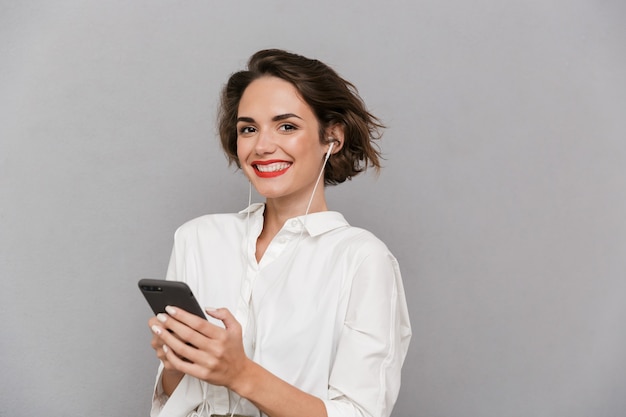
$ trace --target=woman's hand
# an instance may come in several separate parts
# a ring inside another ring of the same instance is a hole
[[[149,321],[148,324],[153,331],[153,336],[151,342],[151,346],[155,351],[158,358],[163,363],[163,369],[161,377],[161,383],[164,393],[169,396],[171,395],[185,374],[177,370],[171,362],[169,362],[163,349],[164,342],[160,335],[163,331],[160,327],[160,322],[156,317],[152,317]],[[154,331],[159,328],[159,332]]]
[[[204,319],[178,308],[168,306],[166,310],[168,314],[163,313],[150,320],[149,324],[154,334],[152,345],[163,363],[166,370],[180,373],[182,379],[182,374],[187,374],[215,385],[225,386],[231,388],[241,380],[244,372],[250,362],[245,354],[242,341],[242,331],[240,325],[228,309],[206,309],[207,314],[223,322],[225,327],[216,326]]]
[[[157,355],[162,355],[164,366],[182,374],[187,374],[215,385],[225,386],[250,401],[268,416],[283,417],[294,415],[305,415],[313,417],[327,417],[325,405],[320,399],[297,388],[282,380],[248,358],[244,352],[241,326],[228,309],[206,310],[207,314],[223,323],[225,327],[217,326],[180,308],[166,307],[167,314],[160,314],[150,322],[155,336]]]

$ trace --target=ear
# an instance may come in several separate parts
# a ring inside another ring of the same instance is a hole
[[[331,142],[334,143],[332,150],[332,154],[335,154],[341,150],[344,144],[344,128],[342,124],[337,123],[333,125],[326,129],[326,141],[329,146]]]

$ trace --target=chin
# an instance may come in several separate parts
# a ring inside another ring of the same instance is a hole
[[[261,190],[257,189],[257,193],[261,196],[266,199],[274,199],[279,198],[285,196],[285,193],[274,190]]]

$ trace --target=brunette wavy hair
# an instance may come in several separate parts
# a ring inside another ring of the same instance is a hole
[[[257,52],[250,58],[246,69],[232,74],[222,91],[220,107],[218,113],[218,126],[221,143],[230,164],[234,163],[240,168],[240,162],[237,155],[237,122],[239,102],[245,90],[251,82],[264,76],[273,76],[289,82],[296,88],[302,98],[311,108],[319,123],[320,143],[328,143],[325,133],[327,129],[335,125],[342,125],[344,134],[343,147],[329,159],[324,174],[325,185],[335,185],[349,179],[370,167],[380,170],[382,156],[379,148],[374,141],[381,138],[384,127],[380,120],[368,111],[355,86],[341,77],[331,68],[320,61],[277,49],[268,49]]]

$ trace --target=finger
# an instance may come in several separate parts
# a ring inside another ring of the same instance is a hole
[[[192,361],[183,356],[173,348],[167,345],[163,345],[162,349],[164,356],[164,365],[167,363],[170,369],[178,371],[183,373],[192,375],[196,374],[203,369]],[[189,346],[185,345],[180,348],[189,348]]]
[[[211,324],[206,320],[202,319],[196,320],[193,315],[179,309],[167,308],[174,315],[173,317],[167,314],[161,313],[156,316],[156,324],[153,325],[152,330],[161,340],[161,344],[170,347],[174,354],[186,361],[197,362],[204,356],[203,352],[213,351],[212,339],[205,334],[215,334],[210,330],[218,329],[220,337],[225,334],[225,329]],[[183,322],[178,320],[185,320],[192,324],[200,325],[200,329],[194,329]]]
[[[148,323],[153,334],[151,342],[151,346],[154,350],[157,357],[162,363],[165,370],[175,370],[174,366],[171,363],[167,358],[167,356],[163,348],[165,344],[162,336],[167,334],[166,338],[172,336],[176,338],[178,337],[172,332],[164,326],[164,323],[156,317],[152,317]]]
[[[218,337],[223,332],[222,328],[211,323],[210,324],[206,318],[201,318],[184,310],[177,307],[167,306],[166,310],[171,318],[182,324],[187,328],[192,329],[196,332],[204,336],[212,339]],[[195,337],[193,333],[172,323],[168,323],[170,328],[176,333],[178,334],[177,329],[183,332],[182,335],[188,342],[194,342],[189,338]]]
[[[198,324],[206,321],[206,317],[200,317],[194,314],[188,312],[182,308],[168,305],[165,308],[166,313],[170,315],[171,317],[175,318],[179,321],[186,324],[191,327],[194,327],[194,324]]]
[[[193,346],[175,333],[167,331],[166,329],[158,325],[155,325],[151,328],[155,335],[155,340],[153,340],[153,346],[157,352],[157,357],[164,362],[171,361],[172,356],[167,354],[170,353],[180,359],[190,361],[195,359],[197,350],[195,346]]]
[[[162,338],[163,342],[168,343],[170,336],[180,339],[185,339],[185,335],[189,336],[193,331],[188,330],[187,326],[170,317],[170,316],[164,313],[159,313],[154,319],[149,322],[152,332],[156,335]]]
[[[163,349],[164,343],[162,339],[159,334],[157,334],[154,330],[161,333],[165,330],[164,329],[160,329],[156,326],[153,330],[153,336],[151,342],[151,346],[154,350],[157,358],[161,361],[165,369],[171,369],[173,368],[169,361],[167,360],[166,355]]]
[[[227,330],[235,330],[239,329],[240,325],[232,313],[226,308],[212,309],[214,308],[206,308],[205,311],[208,315],[218,320],[222,321],[224,325]]]
[[[154,316],[150,318],[148,322],[148,327],[152,329],[154,325],[162,325],[162,323],[158,320],[156,316]]]
[[[189,329],[186,326],[164,315],[160,314],[156,323],[151,326],[151,330],[156,338],[155,342],[160,345],[167,344],[172,344],[174,340],[183,342],[184,343],[190,343],[185,336],[185,333],[189,334],[194,331]],[[188,331],[184,330],[188,329]]]

